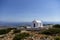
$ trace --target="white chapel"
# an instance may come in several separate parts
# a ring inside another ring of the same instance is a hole
[[[32,23],[32,28],[42,28],[43,26],[43,24],[41,20],[33,20]]]

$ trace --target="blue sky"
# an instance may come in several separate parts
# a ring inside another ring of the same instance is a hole
[[[29,22],[35,19],[46,21],[51,22],[60,22],[60,0],[0,0],[0,21],[9,22]]]

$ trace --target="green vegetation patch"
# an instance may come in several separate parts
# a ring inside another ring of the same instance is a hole
[[[21,34],[17,34],[13,39],[14,40],[20,40],[25,38],[29,36],[29,34],[27,33],[19,33]]]
[[[55,40],[60,40],[60,36],[58,36],[53,39]]]
[[[0,35],[5,34],[9,32],[13,29],[15,28],[8,28],[6,29],[1,29],[0,31]]]
[[[57,25],[53,25],[53,28],[60,28],[60,24],[55,24]]]
[[[16,33],[20,33],[22,31],[15,29],[13,33],[15,34]]]
[[[54,28],[46,30],[39,32],[42,34],[50,35],[55,34],[60,34],[60,28]]]

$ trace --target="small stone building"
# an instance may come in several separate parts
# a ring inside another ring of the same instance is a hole
[[[42,28],[43,26],[43,24],[41,20],[33,20],[32,23],[32,28]]]

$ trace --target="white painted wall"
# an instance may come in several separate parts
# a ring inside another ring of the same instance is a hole
[[[35,20],[33,21],[32,22],[32,28],[35,28],[43,27],[42,21],[40,20],[41,21]],[[34,26],[35,23],[35,27]]]

